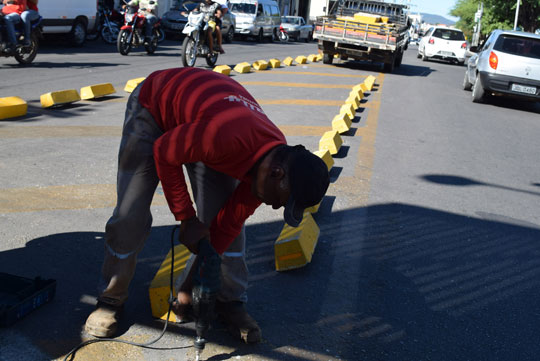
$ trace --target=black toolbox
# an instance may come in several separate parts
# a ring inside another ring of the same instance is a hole
[[[56,287],[56,280],[45,280],[38,277],[31,279],[0,272],[0,326],[4,327],[12,324],[26,315],[54,298]]]

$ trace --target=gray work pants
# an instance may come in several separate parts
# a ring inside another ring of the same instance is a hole
[[[159,181],[156,171],[153,155],[153,144],[163,133],[149,112],[139,104],[138,97],[140,85],[133,92],[128,100],[119,153],[117,181],[117,203],[112,216],[107,223],[105,233],[105,254],[98,300],[113,305],[122,305],[128,297],[128,287],[134,275],[138,253],[142,250],[144,243],[150,232],[152,221],[150,206]],[[210,168],[199,162],[185,165],[190,181],[199,220],[209,226],[212,221],[238,184],[237,180]],[[243,228],[241,233],[222,256],[222,286],[218,298],[223,301],[247,301],[246,293],[248,274],[245,258],[245,233]]]

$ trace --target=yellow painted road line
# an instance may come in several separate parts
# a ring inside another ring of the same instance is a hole
[[[261,81],[248,81],[244,82],[239,83],[244,86],[247,85],[259,85],[263,86],[284,87],[290,87],[309,88],[332,89],[351,89],[355,85],[341,84],[331,84],[309,83],[302,83],[280,82],[275,82],[267,81],[269,82]]]
[[[84,137],[121,137],[122,127],[118,126],[22,126],[8,127],[0,127],[0,139],[15,138],[61,138]],[[331,126],[318,126],[282,125],[278,126],[285,135],[294,136],[306,136],[321,135],[325,132],[331,129]]]
[[[122,127],[118,126],[25,126],[9,127],[0,127],[0,138],[41,138],[84,137],[101,137],[112,136],[117,137],[121,135]]]
[[[82,184],[80,185],[66,185],[42,187],[14,188],[0,189],[0,214],[5,213],[30,212],[58,210],[88,209],[114,207],[116,202],[116,184]],[[163,195],[155,194],[153,201],[153,205],[165,205],[167,204]]]
[[[270,71],[258,71],[255,73],[260,74],[268,74],[275,75],[276,73],[283,74],[307,75],[316,76],[334,77],[353,78],[366,78],[366,75],[362,75],[340,74],[323,73],[315,72],[302,72],[296,71],[276,70],[272,70]]]
[[[341,100],[321,100],[299,99],[257,99],[257,102],[261,105],[290,105],[313,106],[332,106],[339,107],[345,102]]]
[[[357,152],[357,164],[355,165],[354,176],[340,177],[339,180],[332,185],[334,194],[346,194],[354,203],[354,207],[367,205],[369,200],[370,184],[372,175],[375,152],[375,143],[381,99],[381,93],[385,75],[381,73],[377,78],[376,82],[379,86],[377,92],[372,92],[368,102],[371,105],[368,113],[361,116],[366,120],[364,126],[357,129],[355,136],[361,136],[361,142]]]

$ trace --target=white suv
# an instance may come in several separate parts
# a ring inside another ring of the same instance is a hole
[[[426,34],[422,38],[418,46],[418,50],[417,57],[425,61],[432,58],[435,59],[446,60],[452,62],[456,62],[462,66],[464,63],[468,44],[462,31],[456,28],[442,27],[439,26],[430,28]]]
[[[540,36],[532,33],[504,30],[494,30],[481,47],[477,49],[471,47],[471,51],[476,52],[468,61],[463,83],[463,89],[472,91],[472,102],[482,102],[491,94],[508,96],[535,101],[540,101]]]

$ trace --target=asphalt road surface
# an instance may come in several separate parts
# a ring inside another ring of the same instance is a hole
[[[495,360],[537,360],[540,349],[538,338],[540,319],[540,169],[538,165],[540,130],[540,105],[495,99],[487,104],[474,104],[460,86],[465,68],[441,62],[424,62],[416,58],[416,47],[408,48],[401,67],[391,74],[381,73],[381,65],[337,60],[333,66],[313,63],[232,76],[252,93],[269,117],[282,129],[290,143],[302,143],[313,151],[352,88],[370,75],[376,76],[376,86],[365,97],[331,169],[331,186],[315,218],[321,232],[311,263],[295,271],[275,272],[273,246],[283,226],[282,213],[262,206],[247,223],[248,263],[251,271],[248,308],[264,331],[261,345],[244,345],[229,335],[222,324],[215,322],[204,357],[210,360]],[[128,79],[147,76],[154,70],[180,66],[180,43],[166,40],[152,57],[138,50],[126,57],[99,41],[78,50],[45,43],[32,66],[20,69],[12,59],[0,59],[0,97],[17,96],[29,101],[28,115],[0,122],[0,271],[27,277],[39,276],[57,280],[56,298],[8,328],[0,328],[0,360],[60,360],[80,342],[91,338],[82,331],[85,318],[93,310],[103,251],[104,226],[114,207],[116,159],[127,93],[122,90]],[[152,319],[147,288],[168,251],[173,220],[159,188],[152,209],[155,224],[140,258],[118,338],[138,342],[149,342],[161,333],[163,322]],[[156,346],[163,350],[143,349],[117,343],[96,343],[78,351],[74,360],[193,360],[193,324],[171,325]],[[241,62],[317,53],[316,44],[234,42],[217,63],[233,65]],[[40,108],[39,95],[52,91],[76,88],[110,81],[118,91],[113,96],[49,110]],[[196,65],[205,67],[203,58]]]

